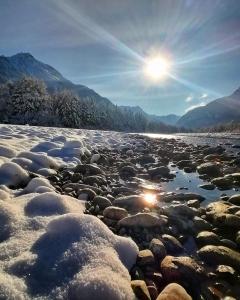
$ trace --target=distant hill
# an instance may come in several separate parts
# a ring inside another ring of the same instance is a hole
[[[187,128],[203,128],[215,126],[226,123],[233,122],[240,122],[240,88],[235,91],[232,95],[215,100],[209,103],[205,106],[196,108],[188,112],[180,118],[176,124],[177,126],[181,126]]]
[[[129,111],[133,113],[139,113],[143,114],[151,121],[159,122],[163,123],[167,125],[171,125],[175,126],[177,122],[180,118],[181,117],[174,114],[171,114],[163,116],[159,116],[150,114],[147,114],[141,107],[137,106],[120,106],[123,111]]]
[[[182,117],[174,114],[170,114],[168,115],[162,116],[150,115],[150,116],[152,119],[153,120],[162,122],[168,125],[172,125],[175,126],[180,118]]]

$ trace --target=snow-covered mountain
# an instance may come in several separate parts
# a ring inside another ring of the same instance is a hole
[[[91,89],[83,85],[75,84],[63,77],[61,73],[51,66],[40,61],[35,58],[29,53],[19,53],[10,57],[0,56],[0,84],[10,80],[13,81],[17,80],[24,76],[30,76],[44,81],[49,91],[59,91],[67,89],[72,91],[80,97],[88,98],[98,102],[103,102],[106,104],[111,104],[110,100],[101,96]]]
[[[240,122],[240,87],[232,95],[215,100],[209,103],[205,106],[196,108],[188,112],[179,119],[177,123],[178,126],[182,126],[188,128],[201,128],[214,126],[234,121]]]
[[[159,122],[163,123],[167,125],[172,125],[174,126],[181,117],[177,115],[173,114],[166,115],[162,116],[154,115],[146,113],[140,106],[119,106],[121,107],[123,111],[128,111],[136,114],[137,113],[142,114],[146,117],[151,121]]]

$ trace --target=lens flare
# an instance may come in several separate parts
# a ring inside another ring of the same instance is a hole
[[[154,81],[158,81],[166,77],[167,76],[170,69],[171,64],[169,60],[165,58],[160,56],[155,56],[157,57],[153,57],[147,58],[145,63],[144,70],[144,74],[150,79]]]
[[[147,204],[152,205],[156,204],[157,200],[156,194],[151,193],[147,193],[143,195],[144,199]]]

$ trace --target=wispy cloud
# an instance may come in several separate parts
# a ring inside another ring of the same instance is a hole
[[[205,99],[209,96],[208,95],[207,93],[203,93],[199,98],[200,99]]]
[[[195,109],[195,108],[204,106],[207,104],[205,102],[201,102],[195,105],[193,105],[189,107],[185,110],[185,112],[189,112],[191,110]]]
[[[185,102],[191,102],[193,100],[193,96],[189,95],[185,100]]]

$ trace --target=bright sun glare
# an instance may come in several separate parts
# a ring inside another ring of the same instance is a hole
[[[146,61],[144,69],[145,76],[154,81],[158,81],[166,77],[170,69],[171,64],[169,60],[163,57],[158,56],[156,57],[151,57],[146,59]]]
[[[156,195],[151,193],[146,193],[145,195],[144,193],[144,198],[147,204],[148,203],[150,205],[154,205],[156,203],[157,199]]]

